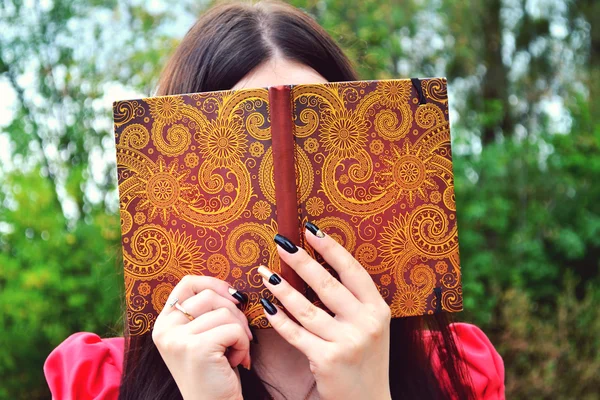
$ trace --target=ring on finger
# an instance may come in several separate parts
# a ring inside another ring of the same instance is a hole
[[[195,318],[184,309],[179,303],[175,302],[174,306],[180,311],[191,321],[193,321]]]
[[[178,300],[179,300],[177,296],[173,297],[167,304],[168,306],[172,308],[173,307],[177,304]]]

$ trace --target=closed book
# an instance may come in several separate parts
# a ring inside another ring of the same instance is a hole
[[[139,335],[149,331],[175,285],[186,275],[215,276],[248,295],[248,302],[241,306],[253,327],[269,327],[259,300],[263,296],[274,300],[256,269],[262,264],[281,275],[317,305],[326,308],[291,268],[279,260],[273,238],[278,232],[302,247],[335,274],[304,240],[304,223],[309,220],[344,246],[369,273],[384,299],[390,305],[393,317],[415,316],[444,311],[453,312],[463,309],[448,111],[447,84],[444,78],[428,78],[290,85],[165,96],[119,101],[113,104],[128,326],[130,335]]]

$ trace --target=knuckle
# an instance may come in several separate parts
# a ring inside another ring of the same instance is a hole
[[[315,260],[306,251],[302,249],[299,259],[298,258],[297,268],[306,268]]]
[[[320,288],[323,290],[330,289],[335,287],[340,284],[339,283],[331,274],[327,274],[327,276],[321,281]]]
[[[278,327],[282,333],[284,332],[286,339],[292,344],[297,343],[300,335],[300,333],[298,329],[290,320],[286,318],[280,323]]]
[[[192,275],[186,275],[180,280],[179,284],[183,286],[191,286],[193,278],[192,279]]]
[[[341,351],[336,349],[331,349],[325,352],[324,352],[321,359],[321,363],[324,368],[320,368],[321,372],[332,370],[335,366],[344,361],[344,358]]]
[[[200,298],[201,301],[211,301],[218,295],[211,289],[205,289],[196,295]]]
[[[312,304],[310,303],[306,303],[308,304],[304,306],[299,313],[299,318],[300,318],[306,321],[313,321],[316,316],[317,311],[316,307]]]

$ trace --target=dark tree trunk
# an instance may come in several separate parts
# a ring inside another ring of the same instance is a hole
[[[492,142],[495,137],[499,127],[503,135],[508,135],[512,134],[514,123],[511,118],[508,101],[508,71],[502,60],[502,23],[500,14],[501,8],[501,0],[487,0],[483,2],[484,8],[482,18],[482,25],[484,41],[484,64],[486,68],[486,74],[482,83],[482,103],[484,113],[497,113],[497,105],[501,104],[500,116],[499,120],[493,119],[492,123],[484,124],[482,132],[482,142],[485,144]]]

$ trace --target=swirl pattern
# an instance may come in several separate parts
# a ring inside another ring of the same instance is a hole
[[[280,166],[278,155],[273,153],[269,93],[265,88],[177,95],[115,102],[113,106],[119,188],[125,286],[129,332],[135,336],[149,332],[172,289],[185,274],[214,276],[247,293],[249,300],[242,308],[253,327],[268,327],[259,299],[264,296],[272,298],[256,269],[261,263],[282,273],[273,238],[278,231],[275,177]],[[312,221],[351,252],[374,279],[383,298],[389,303],[394,317],[429,314],[439,309],[456,312],[463,307],[452,170],[446,80],[434,78],[420,81],[426,103],[421,105],[411,80],[364,81],[291,86],[291,95],[298,221]],[[311,290],[306,293],[318,307],[325,307]]]

